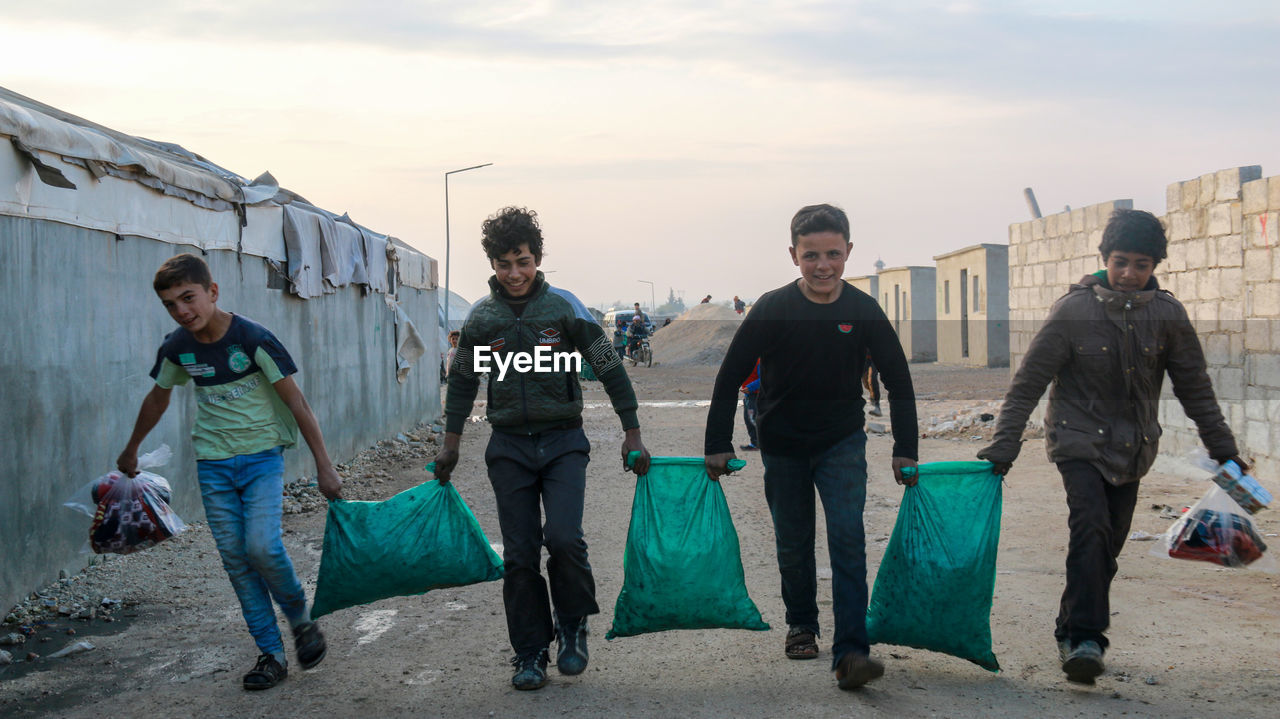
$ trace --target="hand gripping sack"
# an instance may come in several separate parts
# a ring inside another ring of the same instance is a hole
[[[1002,503],[1001,478],[993,473],[990,462],[940,462],[919,465],[919,484],[906,488],[892,535],[878,571],[868,609],[867,626],[869,642],[900,645],[941,652],[966,659],[990,671],[999,671],[999,664],[991,648],[990,615],[994,589]]]
[[[319,617],[337,610],[390,597],[422,594],[430,590],[495,580],[502,577],[502,561],[492,548],[477,521],[452,484],[432,480],[380,502],[338,500],[329,504],[312,616]]]
[[[769,630],[746,590],[739,543],[721,484],[708,478],[702,458],[653,458],[648,474],[638,478],[624,557],[624,584],[615,605],[613,624],[605,639],[678,629],[733,628],[756,630]],[[731,460],[730,467],[733,471],[745,466],[745,461]],[[629,463],[638,458],[638,453],[632,453]]]

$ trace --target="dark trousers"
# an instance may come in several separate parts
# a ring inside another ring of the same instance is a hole
[[[559,617],[575,618],[598,613],[594,584],[582,528],[583,503],[590,444],[581,428],[564,430],[551,430],[530,436],[493,432],[484,456],[495,495],[503,543],[504,574],[503,595],[510,641],[517,655],[548,647],[553,637],[552,603]],[[543,545],[547,548],[550,591],[540,572]]]
[[[1116,486],[1106,481],[1101,473],[1086,461],[1074,460],[1058,464],[1067,496],[1069,541],[1066,563],[1066,586],[1062,596],[1054,636],[1059,640],[1070,639],[1073,645],[1092,639],[1105,649],[1109,644],[1104,634],[1108,627],[1110,614],[1109,591],[1118,567],[1117,561],[1129,532],[1138,492],[1139,482]]]
[[[757,447],[759,446],[756,421],[757,409],[757,393],[744,393],[743,398],[743,420],[746,427],[749,438],[750,444]]]
[[[815,555],[815,489],[821,498],[826,520],[829,558],[833,574],[834,633],[832,651],[832,668],[848,652],[867,654],[869,650],[866,622],[868,599],[863,513],[866,494],[867,468],[865,450],[866,434],[858,431],[819,454],[795,457],[762,452],[766,498],[772,515],[787,623],[819,633]]]

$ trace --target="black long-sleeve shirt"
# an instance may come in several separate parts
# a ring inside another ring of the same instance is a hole
[[[750,374],[758,357],[762,366],[757,421],[761,450],[768,453],[797,456],[817,454],[864,426],[861,378],[868,352],[888,391],[895,456],[918,459],[918,430],[913,386],[905,355],[893,327],[875,300],[846,282],[837,301],[825,305],[809,301],[794,282],[761,296],[736,332],[716,378],[705,433],[705,452],[710,455],[732,451],[732,435],[738,390],[744,378]]]

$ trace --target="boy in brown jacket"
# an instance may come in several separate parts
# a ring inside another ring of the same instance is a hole
[[[1062,474],[1069,509],[1066,581],[1055,631],[1062,668],[1071,682],[1091,683],[1105,670],[1103,659],[1110,613],[1109,590],[1130,525],[1140,482],[1156,458],[1161,429],[1156,418],[1161,386],[1166,371],[1184,411],[1196,424],[1210,455],[1220,463],[1230,458],[1245,466],[1214,394],[1200,343],[1183,305],[1166,290],[1160,290],[1152,272],[1166,256],[1167,241],[1160,221],[1148,211],[1116,210],[1110,218],[1099,247],[1106,269],[1086,276],[1055,303],[1046,322],[1031,343],[1004,400],[993,443],[977,455],[994,463],[997,474],[1006,474],[1019,453],[1023,428],[1047,386],[1052,382],[1045,421],[1047,454]]]

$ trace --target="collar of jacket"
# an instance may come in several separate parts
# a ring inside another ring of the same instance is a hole
[[[529,293],[520,298],[514,298],[508,295],[502,288],[495,275],[491,275],[488,282],[491,292],[491,296],[495,299],[507,302],[530,302],[546,292],[548,286],[545,281],[544,273],[539,269],[536,273],[532,287]]]
[[[1107,286],[1104,280],[1095,274],[1090,274],[1083,277],[1072,289],[1081,288],[1091,289],[1094,295],[1107,309],[1116,311],[1144,306],[1154,299],[1159,288],[1157,281],[1153,275],[1144,289],[1134,292],[1122,292],[1114,290]]]

